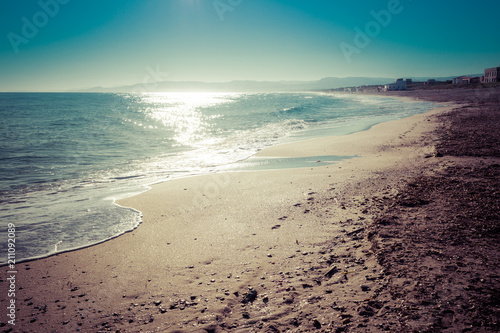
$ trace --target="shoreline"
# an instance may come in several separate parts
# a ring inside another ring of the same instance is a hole
[[[57,250],[58,246],[55,246],[56,250],[54,252],[54,245],[46,249],[48,253],[34,255],[23,259],[19,261],[21,263],[46,258],[54,255],[74,251],[99,244],[113,239],[125,233],[135,230],[139,226],[137,225],[133,228],[117,234],[108,233],[106,239],[94,237],[94,243],[89,244],[76,242],[64,242],[72,247],[67,247],[61,251]],[[260,156],[261,151],[256,151],[253,155],[243,160],[237,161],[229,164],[216,167],[217,171],[213,172],[226,172],[226,170],[230,172],[254,171],[262,168],[254,166],[247,170],[243,168],[238,168],[237,165],[249,159]],[[323,133],[318,133],[314,132],[312,135],[304,137],[299,136],[295,137],[292,135],[291,139],[285,140],[285,142],[294,143],[308,140],[312,137],[327,137],[332,134],[325,135]],[[169,179],[157,180],[152,183],[147,182],[141,186],[143,188],[142,192],[149,190],[149,187],[162,182],[171,180]],[[307,167],[304,162],[302,166],[293,166],[283,165],[283,168],[288,169],[288,168]],[[411,101],[411,99],[409,98],[389,97],[393,100],[398,100]],[[362,129],[358,126],[354,130],[362,132],[366,131],[366,129]],[[353,156],[334,156],[340,159],[349,158]],[[235,170],[231,170],[230,164],[236,165]],[[196,175],[189,175],[181,176],[178,178],[197,176]],[[4,261],[0,266],[0,267],[8,265]],[[386,120],[375,119],[374,121],[380,121],[385,122]],[[206,174],[210,174],[210,172],[202,172],[201,175]],[[120,199],[115,199],[112,204],[113,205]],[[422,112],[419,108],[416,112]],[[366,127],[370,128],[374,125],[370,125]],[[338,136],[342,136],[346,134],[338,134]],[[293,159],[289,163],[294,164]],[[280,167],[274,167],[271,169],[277,169]],[[84,245],[74,245],[77,244],[86,244]],[[267,147],[263,149],[267,151]],[[264,171],[267,168],[263,167]],[[294,156],[289,158],[295,158]],[[177,178],[171,178],[176,180]],[[383,96],[378,97],[384,98]],[[99,239],[102,240],[95,241]],[[119,197],[123,198],[124,196]]]
[[[371,125],[367,129],[359,130],[353,133],[336,135],[322,135],[317,137],[305,138],[298,137],[288,142],[278,144],[274,146],[267,147],[258,151],[253,155],[243,160],[233,162],[227,165],[236,165],[253,158],[289,158],[291,159],[305,157],[323,157],[325,155],[305,153],[304,151],[299,154],[296,153],[289,156],[280,154],[284,156],[273,156],[268,152],[275,152],[277,147],[299,144],[312,140],[319,140],[320,143],[322,139],[332,141],[337,138],[347,136],[361,132],[365,132],[371,129],[372,127],[382,123],[393,121],[393,120],[379,122]],[[26,258],[18,261],[18,263],[24,263],[51,257],[55,255],[76,251],[100,244],[112,240],[125,234],[133,231],[139,227],[142,223],[142,218],[140,223],[132,229],[120,233],[94,243],[82,246],[69,248],[62,251],[53,251],[42,255]],[[166,180],[157,181],[143,185],[144,190],[141,193],[132,195],[134,196],[139,195],[144,192],[149,191],[151,187],[169,181],[193,177],[210,175],[213,173],[202,173],[183,176]],[[221,168],[221,170],[214,173],[227,172],[244,172],[265,171],[269,169],[264,168],[258,168],[244,169]],[[415,99],[408,97],[389,96],[389,99],[398,100],[405,102],[415,102]],[[113,201],[112,205],[116,205],[120,207],[138,212],[142,217],[142,212],[135,209],[133,207],[123,206],[118,203],[122,199],[118,199]],[[346,159],[361,157],[359,153],[352,155],[337,155],[329,157],[335,157],[341,160]],[[282,169],[289,169],[306,168],[310,166],[302,166],[294,167],[284,166]],[[0,267],[8,266],[7,262],[0,264]],[[386,96],[382,96],[372,95],[376,97],[386,98]],[[273,167],[268,170],[280,169]],[[353,96],[346,93],[345,96]],[[338,161],[334,161],[332,164],[338,163]],[[422,112],[424,113],[429,112],[429,110]],[[403,118],[409,117],[405,115]],[[125,197],[127,200],[129,197]]]
[[[440,115],[450,112],[454,107],[445,107],[398,120],[375,125],[370,130],[340,137],[314,139],[263,150],[261,154],[296,154],[333,155],[358,149],[363,152],[363,156],[323,167],[208,175],[185,178],[153,185],[153,189],[131,198],[119,200],[118,204],[142,211],[144,215],[141,227],[112,240],[82,250],[60,254],[19,265],[18,319],[26,331],[49,329],[62,332],[70,330],[134,332],[140,330],[180,332],[215,332],[231,330],[249,332],[256,327],[263,330],[283,329],[298,330],[368,327],[376,331],[388,318],[366,320],[374,310],[380,318],[385,313],[382,304],[391,304],[391,295],[383,289],[386,274],[366,237],[376,216],[387,209],[384,202],[400,193],[400,189],[413,178],[430,174],[433,168],[439,169],[442,162],[437,156],[435,144]],[[6,300],[3,292],[0,306],[4,306]]]

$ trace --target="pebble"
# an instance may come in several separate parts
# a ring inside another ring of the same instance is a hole
[[[245,304],[249,303],[253,303],[257,297],[258,294],[256,290],[250,287],[249,290],[250,291],[246,294],[241,302],[241,303]]]

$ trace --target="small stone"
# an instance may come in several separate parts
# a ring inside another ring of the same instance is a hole
[[[370,287],[365,285],[361,285],[361,290],[365,292],[370,291],[371,289]]]
[[[368,306],[362,306],[358,311],[359,315],[365,317],[370,317],[375,315],[374,309]]]
[[[257,291],[252,288],[252,290],[251,288],[247,294],[246,294],[241,302],[244,304],[250,303],[254,302],[257,297],[258,294]]]

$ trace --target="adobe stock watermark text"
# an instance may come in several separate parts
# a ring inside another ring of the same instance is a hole
[[[383,28],[387,28],[391,24],[393,17],[402,13],[404,9],[400,0],[389,0],[387,4],[387,8],[376,11],[371,9],[370,14],[373,19],[366,23],[363,29],[357,26],[354,27],[355,34],[352,43],[342,42],[339,45],[342,52],[347,63],[351,64],[353,55],[361,53],[362,50],[369,46],[373,38],[377,37],[381,33]]]
[[[12,31],[7,34],[7,37],[15,53],[19,53],[19,46],[27,43],[38,35],[39,31],[49,23],[50,19],[54,18],[59,12],[60,6],[69,3],[70,0],[39,0],[37,3],[40,9],[29,18],[24,16],[20,19],[21,23],[21,28],[18,34]]]
[[[7,296],[8,302],[7,311],[8,323],[11,325],[15,325],[16,317],[16,278],[17,274],[16,265],[16,232],[15,225],[9,222],[7,232],[7,266],[8,264],[7,278],[6,278],[8,287],[7,292]]]
[[[221,21],[224,21],[225,17],[224,16],[226,12],[231,12],[244,1],[242,0],[214,0],[213,3],[214,8],[218,15]]]

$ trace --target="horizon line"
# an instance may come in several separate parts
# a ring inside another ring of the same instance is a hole
[[[94,89],[120,89],[143,85],[151,85],[165,83],[177,83],[216,84],[229,84],[235,82],[271,83],[309,83],[318,82],[325,79],[394,79],[389,77],[375,76],[328,76],[317,79],[305,80],[297,80],[293,79],[283,80],[263,80],[241,79],[236,79],[225,81],[207,81],[185,80],[169,80],[155,81],[151,83],[144,84],[138,83],[127,84],[118,86],[96,86],[84,88],[77,88],[66,90],[22,90],[0,91],[0,93],[76,93],[80,92],[84,93],[87,92],[91,93],[94,91],[88,91]],[[414,78],[421,79],[452,78],[457,76],[455,75],[449,75],[447,76],[414,76]],[[397,78],[413,78],[411,77],[401,76]],[[200,91],[184,91],[187,92],[202,92]],[[475,75],[480,73],[476,73],[474,74],[464,74],[467,75]],[[119,93],[124,91],[115,91]],[[215,91],[206,91],[210,93]],[[163,91],[167,93],[171,91]]]

